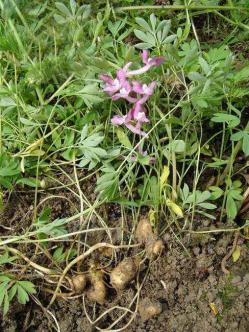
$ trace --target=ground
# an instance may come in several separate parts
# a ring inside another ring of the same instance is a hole
[[[166,331],[170,332],[201,331],[205,332],[216,331],[236,331],[243,332],[249,330],[249,306],[248,302],[249,290],[249,258],[247,242],[241,235],[237,243],[240,249],[240,257],[236,263],[230,257],[225,265],[230,274],[224,274],[221,268],[221,262],[233,245],[234,233],[230,232],[219,234],[213,233],[209,235],[201,234],[189,234],[176,236],[171,231],[163,235],[165,249],[161,256],[153,262],[146,261],[137,281],[133,281],[123,292],[116,293],[113,289],[109,289],[107,301],[102,305],[95,305],[81,296],[75,299],[65,300],[59,299],[50,309],[50,313],[44,309],[49,300],[42,291],[38,297],[42,303],[35,303],[32,299],[26,306],[22,306],[15,302],[7,316],[1,322],[1,330],[5,332],[24,331],[33,331],[42,332],[54,330],[54,321],[51,314],[56,318],[61,332],[70,332],[95,331],[97,327],[105,329],[120,316],[121,311],[115,310],[109,312],[103,319],[98,320],[96,326],[90,324],[85,312],[87,312],[93,321],[105,311],[116,305],[128,308],[132,302],[131,309],[137,311],[136,317],[130,322],[132,316],[128,315],[114,327],[120,329],[127,325],[124,331],[130,332],[135,331]],[[143,321],[134,300],[138,283],[144,282],[139,296],[140,300],[145,299],[159,303],[162,309],[161,313],[148,320]],[[28,195],[22,195],[22,211],[26,216],[30,209]],[[56,213],[62,214],[62,211],[57,204]],[[210,221],[204,221],[205,227],[210,227]],[[214,230],[223,226],[217,224],[212,226]]]

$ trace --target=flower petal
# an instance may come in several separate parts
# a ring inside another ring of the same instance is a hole
[[[124,124],[125,120],[125,116],[120,116],[116,115],[111,119],[111,123],[114,125],[120,125]]]
[[[142,60],[144,64],[147,64],[148,62],[149,53],[148,50],[143,50],[143,52],[141,54]]]
[[[142,135],[140,136],[145,136],[146,134],[146,133],[142,131],[140,127],[141,127],[140,124],[136,124],[136,126],[129,124],[131,123],[126,123],[128,124],[125,124],[128,129],[135,134]]]
[[[158,66],[165,62],[166,58],[164,57],[155,57],[153,58],[148,60],[148,64],[151,66]]]
[[[143,94],[143,89],[142,84],[138,81],[134,81],[136,80],[132,81],[132,87],[133,91],[139,94]]]
[[[142,124],[143,123],[149,122],[149,119],[146,117],[145,112],[139,112],[136,117],[135,119],[140,123]]]
[[[109,84],[113,84],[113,80],[114,81],[112,77],[111,76],[106,74],[103,74],[99,76],[100,79],[105,82]]]

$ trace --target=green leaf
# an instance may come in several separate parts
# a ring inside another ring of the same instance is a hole
[[[240,131],[236,133],[231,135],[231,140],[234,141],[238,141],[242,139],[246,134],[244,131]]]
[[[239,193],[241,193],[241,190],[234,189],[230,189],[228,193],[228,197],[229,196],[236,200],[241,201],[243,200],[243,196]]]
[[[58,24],[62,24],[61,25],[66,23],[67,21],[63,16],[56,14],[54,14],[54,18]]]
[[[209,199],[212,200],[216,200],[222,196],[224,192],[221,188],[215,186],[211,186],[208,188],[211,192],[211,195]]]
[[[21,184],[29,186],[35,188],[40,187],[40,181],[38,179],[32,178],[20,178],[22,179],[18,179],[16,182],[16,184]]]
[[[16,106],[16,103],[12,98],[8,97],[4,97],[0,98],[0,107],[5,107]]]
[[[64,257],[63,253],[64,249],[63,247],[59,247],[54,251],[53,255],[53,259],[54,257],[55,261],[60,262],[62,262],[64,258]]]
[[[135,45],[137,48],[142,49],[147,49],[151,48],[151,45],[148,43],[139,43]]]
[[[150,26],[143,18],[139,17],[135,18],[136,23],[142,27],[145,31],[151,31],[151,27]]]
[[[155,42],[156,44],[154,37],[149,33],[145,33],[142,31],[136,29],[135,28],[134,33],[137,38],[150,45],[150,47],[153,46],[155,46]]]
[[[24,290],[26,289],[21,288],[23,287],[18,285],[17,288],[17,294],[18,302],[21,304],[26,304],[28,302],[29,298],[29,297],[26,291]]]
[[[32,282],[24,280],[19,281],[17,282],[18,284],[19,285],[27,292],[31,294],[35,294],[36,292],[34,284]]]
[[[200,81],[202,81],[206,78],[204,76],[197,72],[191,72],[188,74],[188,78],[193,81],[198,81],[196,82]]]
[[[236,83],[246,80],[248,80],[249,74],[249,65],[247,65],[247,66],[240,70],[235,73],[233,77],[233,81]]]
[[[201,203],[209,199],[210,199],[211,193],[208,191],[201,192],[197,190],[196,193],[196,204],[200,205],[198,204]]]
[[[213,118],[211,119],[213,122],[222,123],[227,123],[229,128],[233,128],[239,125],[240,123],[240,119],[237,117],[236,116],[224,113],[215,113]]]
[[[123,145],[129,149],[133,148],[132,147],[132,146],[128,137],[124,131],[120,128],[117,128],[116,131],[119,142]]]
[[[155,15],[153,13],[150,15],[150,19],[151,25],[153,30],[157,29],[156,28],[157,19]]]
[[[227,215],[229,219],[234,219],[236,217],[237,213],[237,208],[236,204],[234,200],[231,196],[228,196],[226,202],[226,209]]]
[[[247,133],[246,133],[243,138],[242,145],[242,149],[246,156],[249,156],[249,134]]]
[[[173,140],[168,146],[171,150],[172,151],[176,153],[183,153],[185,151],[186,147],[186,145],[184,141],[182,140]]]
[[[176,39],[176,35],[174,34],[172,35],[171,35],[163,39],[162,43],[164,44],[168,44],[172,42]]]
[[[17,290],[17,284],[15,283],[10,289],[8,293],[9,297],[9,298],[10,303],[16,294]]]
[[[202,69],[206,76],[208,76],[210,72],[210,68],[208,64],[205,59],[204,60],[201,56],[199,59],[199,63],[200,63]]]
[[[9,280],[5,281],[0,284],[0,306],[2,305],[4,298],[7,292],[6,291],[7,286],[9,282]]]
[[[11,256],[10,258],[8,252],[5,252],[4,255],[0,255],[0,265],[7,264],[5,263],[10,263],[15,260],[16,260],[17,256]],[[2,278],[0,281],[3,281]],[[8,277],[7,278],[10,280]]]
[[[71,12],[69,10],[63,3],[59,2],[55,2],[55,5],[60,12],[66,16],[71,16]]]
[[[3,313],[4,317],[7,313],[9,309],[9,299],[7,291],[5,293],[4,300]]]
[[[198,203],[198,207],[201,207],[207,209],[215,209],[218,207],[214,204],[208,203],[204,202],[206,203]]]
[[[236,246],[236,247],[232,254],[233,261],[234,263],[238,261],[240,257],[241,253],[240,247],[238,246]]]

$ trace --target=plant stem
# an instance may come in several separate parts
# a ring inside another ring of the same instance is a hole
[[[221,6],[217,5],[211,6],[206,6],[198,5],[194,6],[176,5],[146,5],[142,6],[127,6],[114,8],[115,13],[116,12],[140,10],[169,10],[173,11],[184,10],[223,10],[227,11],[234,10],[249,11],[249,8],[232,6]]]
[[[218,181],[218,184],[216,185],[220,185],[223,184],[224,181],[235,159],[237,155],[240,151],[242,147],[242,141],[238,141],[236,145],[235,146],[228,163],[225,168],[223,172]],[[245,128],[245,131],[248,131],[249,129],[249,122],[248,122]]]

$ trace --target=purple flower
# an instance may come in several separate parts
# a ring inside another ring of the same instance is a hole
[[[119,116],[117,115],[113,117],[111,121],[113,125],[120,125],[124,124],[129,130],[136,134],[144,136],[147,134],[141,130],[141,127],[143,123],[147,123],[150,121],[149,120],[146,116],[145,112],[141,105],[140,101],[138,101],[134,106],[134,107],[130,109],[128,113],[124,116]]]
[[[101,75],[100,76],[99,78],[106,83],[106,84],[103,90],[109,95],[111,96],[115,94],[122,89],[128,89],[129,82],[126,80],[127,72],[128,69],[131,64],[131,62],[129,63],[127,63],[122,69],[118,70],[117,75],[118,76],[114,79],[110,76],[105,74]]]
[[[139,94],[144,95],[151,96],[153,93],[156,86],[156,82],[154,81],[149,84],[150,85],[144,84],[142,84],[138,81],[132,81],[133,91]]]
[[[142,60],[145,65],[155,66],[159,66],[160,65],[166,60],[165,57],[159,57],[149,58],[149,54],[147,50],[143,50],[142,55],[141,53]]]
[[[111,123],[114,125],[121,125],[125,123],[126,116],[122,116],[116,115],[111,119]]]
[[[106,82],[106,84],[103,90],[109,95],[111,96],[119,91],[122,87],[120,81],[117,79],[112,79],[111,76],[107,75],[101,75],[100,78],[102,80],[105,82]]]
[[[132,88],[129,82],[128,81],[124,81],[122,84],[122,86],[118,93],[114,94],[112,97],[113,100],[117,100],[121,98],[123,98],[130,102],[131,103],[135,103],[137,100],[137,98],[131,97],[130,94],[132,92]]]
[[[129,77],[147,72],[151,67],[161,65],[165,61],[165,57],[159,57],[149,58],[149,54],[147,50],[144,50],[141,55],[144,66],[139,69],[129,71],[129,67],[131,66],[131,62],[128,63],[122,68],[117,71],[117,74],[115,79],[108,75],[101,75],[100,79],[105,82],[105,86],[103,90],[114,100],[122,98],[126,100],[133,105],[133,106],[126,115],[122,116],[115,115],[111,120],[113,125],[124,125],[131,131],[136,134],[144,136],[147,134],[141,130],[142,125],[149,122],[149,120],[146,116],[145,110],[142,106],[148,99],[153,93],[156,86],[155,80],[147,85],[135,80],[130,82]]]
[[[142,74],[146,72],[152,67],[161,65],[166,59],[164,57],[160,57],[148,58],[149,54],[147,50],[144,50],[141,55],[143,62],[146,65],[136,70],[130,71],[127,72],[127,77],[138,75]]]

